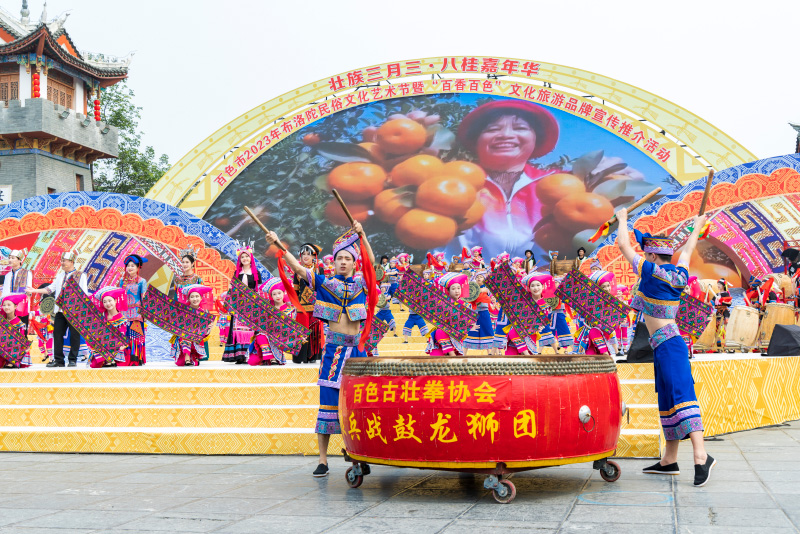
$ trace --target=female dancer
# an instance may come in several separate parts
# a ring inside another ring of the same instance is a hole
[[[620,229],[617,240],[620,250],[640,278],[638,291],[632,302],[632,307],[643,312],[654,353],[655,380],[662,427],[666,441],[665,451],[660,462],[644,469],[643,473],[676,475],[680,473],[677,462],[677,454],[680,440],[689,437],[693,446],[695,471],[694,486],[704,486],[709,479],[710,472],[716,462],[705,450],[701,414],[694,387],[687,347],[683,341],[675,321],[679,306],[681,293],[688,280],[688,268],[690,259],[706,221],[705,215],[695,217],[693,224],[694,229],[684,246],[676,267],[671,262],[675,246],[670,238],[654,237],[635,230],[636,238],[645,254],[644,259],[636,254],[627,228],[627,209],[622,209],[617,214]]]
[[[28,296],[24,293],[8,293],[3,296],[2,301],[2,310],[3,318],[14,327],[18,327],[24,336],[27,331],[27,325],[22,321],[22,317],[28,318]],[[0,355],[0,368],[25,368],[31,365],[30,353],[28,349],[19,362],[8,361]]]
[[[313,475],[317,477],[328,476],[327,450],[331,434],[341,434],[338,412],[339,391],[342,378],[341,371],[347,359],[353,357],[365,357],[366,353],[359,348],[359,343],[364,342],[370,333],[372,316],[377,299],[377,289],[374,283],[374,272],[372,268],[375,258],[361,224],[354,220],[352,229],[337,239],[333,246],[336,270],[336,276],[330,279],[315,273],[287,252],[285,256],[286,262],[298,279],[304,280],[313,291],[315,297],[314,316],[328,324],[328,331],[323,359],[319,370],[320,404],[316,427],[320,455],[319,464]],[[357,261],[361,256],[368,275],[357,280],[353,278]],[[268,232],[266,239],[269,245],[275,244],[279,237],[273,232]],[[362,330],[363,320],[366,324]]]
[[[250,356],[247,363],[252,366],[277,364],[280,365],[285,365],[285,357],[282,350],[276,345],[271,340],[267,335],[260,333],[256,333],[250,346]],[[280,278],[276,277],[272,277],[263,284],[259,289],[259,293],[266,299],[279,311],[293,319],[296,319],[297,311],[290,303],[286,301],[286,290]]]
[[[242,364],[247,362],[249,349],[254,333],[245,324],[238,320],[234,314],[230,314],[230,320],[222,360],[229,363]],[[256,267],[253,257],[252,247],[242,246],[237,251],[237,265],[233,277],[249,288],[255,290],[261,283],[261,276]]]
[[[464,341],[464,348],[467,350],[484,350],[491,351],[494,344],[494,331],[489,306],[491,300],[488,289],[483,285],[488,272],[484,269],[480,269],[473,274],[471,281],[479,285],[480,289],[480,293],[477,299],[471,303],[473,308],[477,310],[478,314],[478,319],[475,326],[469,331],[468,335]]]
[[[306,279],[305,274],[301,275],[293,272],[293,288],[298,297],[301,309],[297,309],[298,313],[297,322],[311,330],[308,341],[303,344],[298,354],[292,357],[293,363],[312,363],[322,356],[324,333],[324,324],[314,314],[316,297],[313,285]],[[313,274],[318,274],[316,265],[318,256],[322,249],[318,245],[311,243],[306,243],[301,246],[298,257],[299,263],[305,270],[310,270]]]
[[[113,327],[117,328],[124,335],[127,329],[127,321],[121,310],[127,310],[127,293],[124,288],[108,286],[95,292],[93,296],[98,308],[103,314],[104,319]],[[88,360],[90,368],[125,366],[129,365],[130,357],[128,346],[124,346],[113,354],[96,352],[90,347]]]
[[[120,310],[127,321],[125,333],[130,349],[125,353],[128,357],[125,363],[119,365],[140,366],[146,364],[146,332],[145,323],[140,311],[142,300],[147,289],[147,282],[139,274],[142,267],[148,260],[136,254],[131,254],[125,258],[125,272],[120,282],[120,287],[125,290],[127,298],[127,310]]]
[[[453,339],[441,329],[435,328],[431,334],[426,347],[425,352],[431,356],[449,356],[464,355],[466,351],[463,344],[459,340]],[[462,296],[464,288],[468,280],[466,275],[460,273],[448,272],[439,278],[437,282],[444,292],[454,300],[463,303]]]
[[[530,293],[534,301],[541,307],[547,307],[544,297],[545,293],[552,293],[554,283],[552,277],[549,273],[537,272],[532,272],[524,277],[521,283]],[[547,345],[551,346],[557,355],[558,351],[558,345],[555,338],[554,332],[551,326],[553,312],[550,310],[550,321],[540,328],[540,337],[538,341],[540,347]],[[510,338],[506,354],[515,354],[509,351],[513,347],[519,348],[515,342]],[[534,352],[530,338],[527,337],[522,340],[526,342],[526,346]]]
[[[176,335],[172,339],[172,348],[171,355],[177,366],[193,365],[198,367],[200,361],[208,358],[207,342],[200,343],[183,338]],[[211,311],[214,305],[213,298],[213,292],[210,287],[199,284],[194,284],[183,287],[181,290],[179,301],[189,304],[192,308],[205,311]]]

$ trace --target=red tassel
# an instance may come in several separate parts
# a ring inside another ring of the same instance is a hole
[[[602,237],[607,237],[610,226],[608,222],[605,222],[597,231],[593,236],[588,239],[589,242],[594,243],[598,241]]]
[[[426,258],[427,256],[427,261],[430,267],[432,268],[443,269],[443,265],[429,252],[428,252]]]
[[[462,250],[462,259],[465,260],[471,258],[471,254],[469,250],[465,247],[463,247]]]
[[[285,252],[279,250],[276,255],[277,258],[279,275],[290,301],[295,307],[300,314],[307,314],[302,308],[297,295],[292,285],[286,276],[285,271],[287,266],[283,257]]]
[[[360,239],[360,254],[363,259],[364,267],[362,271],[367,293],[367,318],[359,342],[358,348],[363,351],[366,343],[370,336],[376,306],[378,299],[376,276],[373,264],[369,261],[369,257],[363,239]]]

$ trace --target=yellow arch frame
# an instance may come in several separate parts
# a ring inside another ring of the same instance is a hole
[[[701,118],[671,102],[639,88],[602,75],[565,66],[512,58],[458,56],[425,58],[376,65],[336,75],[298,88],[252,109],[214,132],[178,161],[154,186],[145,196],[177,206],[199,217],[203,216],[230,181],[223,174],[233,161],[255,142],[284,122],[291,122],[293,116],[322,101],[345,97],[361,90],[412,82],[422,83],[423,94],[441,94],[444,81],[463,79],[481,81],[480,89],[469,92],[510,96],[515,87],[532,87],[565,93],[581,102],[590,102],[593,106],[635,121],[647,135],[675,152],[666,163],[653,159],[681,183],[687,183],[705,174],[709,167],[718,170],[758,159],[729,136]],[[465,72],[457,67],[470,60],[481,68],[491,60],[495,66],[513,61],[519,66],[528,63],[529,75],[520,74],[495,76],[491,73]],[[332,89],[335,80],[343,81],[356,72],[363,74],[374,73],[365,82],[370,83]],[[253,157],[236,169],[235,177],[257,157]],[[483,82],[492,80],[490,91],[483,90]]]

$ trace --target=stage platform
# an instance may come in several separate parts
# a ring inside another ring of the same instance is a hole
[[[211,361],[194,368],[180,368],[164,362],[137,368],[94,369],[80,368],[47,369],[41,364],[25,370],[1,370],[0,375],[0,450],[11,451],[137,453],[198,454],[317,454],[316,440],[313,430],[318,402],[317,365],[288,364],[283,367],[251,367]],[[756,354],[727,359],[711,355],[694,360],[693,369],[708,436],[764,426],[800,418],[800,358],[760,358]],[[630,457],[658,457],[661,438],[651,364],[618,364],[618,371],[630,416],[625,418],[616,455]],[[341,450],[341,440],[334,436],[330,451]]]
[[[193,368],[179,368],[171,362],[155,362],[139,368],[89,369],[85,367],[50,369],[39,363],[22,370],[0,370],[0,451],[197,454],[317,454],[316,436],[313,432],[318,405],[317,364],[256,367],[219,362],[221,347],[213,340],[211,360]],[[693,372],[708,436],[760,427],[800,418],[800,358],[763,358],[756,354],[699,354],[693,362]],[[662,444],[652,364],[621,364],[617,365],[624,400],[628,406],[616,455],[626,457],[657,457]],[[406,344],[390,334],[379,345],[381,356],[423,355],[425,339],[417,335]],[[334,453],[342,450],[341,438],[334,436],[329,450]],[[407,314],[395,313],[400,331]]]

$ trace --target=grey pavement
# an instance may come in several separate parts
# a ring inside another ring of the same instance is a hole
[[[693,488],[693,465],[690,444],[682,444],[680,455],[681,476],[669,477],[641,474],[641,469],[653,460],[619,459],[623,474],[617,483],[605,483],[588,463],[517,473],[512,478],[518,494],[513,504],[499,505],[483,487],[481,475],[375,466],[360,488],[350,490],[344,480],[345,462],[339,457],[331,457],[331,477],[317,480],[309,475],[316,465],[315,458],[295,456],[227,456],[111,455],[0,453],[0,533],[36,534],[156,532],[275,533],[287,532],[400,533],[507,531],[514,533],[608,533],[689,534],[800,533],[800,422],[728,435],[707,442],[708,451],[719,460],[707,487]]]

